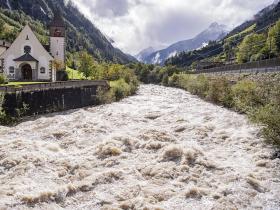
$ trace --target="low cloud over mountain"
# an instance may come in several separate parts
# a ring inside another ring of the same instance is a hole
[[[216,21],[232,28],[249,19],[259,10],[272,3],[275,0],[256,0],[252,1],[236,0],[198,0],[194,1],[190,0],[103,0],[74,0],[78,7],[97,25],[99,29],[110,37],[115,41],[114,45],[129,53],[134,54],[150,46],[157,48],[162,45],[167,46],[178,41],[193,37],[208,26],[212,22]]]

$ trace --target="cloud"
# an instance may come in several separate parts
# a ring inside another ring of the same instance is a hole
[[[152,46],[158,48],[168,45],[180,40],[191,38],[206,28],[213,22],[218,22],[226,25],[231,28],[253,17],[256,12],[273,2],[273,0],[194,0],[104,0],[76,0],[74,2],[87,17],[104,33],[115,41],[115,46],[128,53],[135,54],[139,51],[147,47]]]

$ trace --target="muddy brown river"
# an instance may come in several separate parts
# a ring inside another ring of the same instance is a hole
[[[260,128],[251,124],[246,117],[218,106],[206,102],[182,90],[150,85],[144,85],[139,88],[138,94],[116,103],[44,116],[20,124],[12,128],[0,127],[0,209],[97,209],[175,210],[255,209],[275,210],[280,209],[280,160],[271,158],[274,151],[270,146],[264,143],[259,134]]]

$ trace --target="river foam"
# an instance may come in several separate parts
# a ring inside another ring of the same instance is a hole
[[[0,127],[0,209],[111,209],[141,209],[145,210],[176,209],[269,209],[273,210],[280,209],[280,159],[271,159],[273,151],[259,136],[259,128],[249,123],[246,117],[206,102],[182,90],[150,85],[142,85],[137,95],[112,104],[44,116],[30,121],[24,122],[12,128]]]

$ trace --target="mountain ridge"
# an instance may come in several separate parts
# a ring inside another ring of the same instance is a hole
[[[202,47],[208,43],[210,41],[214,41],[222,38],[226,35],[227,31],[225,25],[219,24],[216,22],[214,22],[205,30],[200,33],[194,37],[195,38],[179,41],[177,42],[164,49],[154,52],[145,58],[144,62],[146,63],[153,64],[164,64],[165,61],[169,58],[176,55],[178,53],[185,51],[190,51]]]
[[[213,59],[217,60],[217,56],[218,57],[223,55],[221,54],[226,52],[222,49],[225,47],[225,43],[229,42],[231,46],[237,48],[238,46],[248,34],[255,33],[260,33],[265,32],[274,24],[279,20],[280,16],[280,1],[277,0],[272,4],[264,8],[254,15],[251,20],[246,21],[236,27],[225,36],[220,42],[212,43],[212,46],[206,47],[199,50],[195,50],[187,52],[183,52],[177,55],[166,60],[165,65],[171,65],[179,67],[187,67],[191,65],[195,62],[198,62],[202,60],[209,60]],[[196,56],[197,54],[203,55],[205,56]],[[230,55],[233,57],[235,55]]]
[[[73,52],[80,51],[81,49],[85,49],[97,59],[102,60],[119,63],[127,63],[137,60],[123,53],[120,49],[116,48],[112,45],[111,40],[108,40],[95,25],[82,14],[72,1],[68,1],[66,4],[64,0],[30,0],[26,1],[10,0],[0,0],[0,7],[9,11],[7,12],[14,13],[10,16],[16,16],[16,13],[22,12],[27,15],[31,18],[38,21],[42,22],[45,27],[46,32],[47,31],[47,27],[53,15],[56,10],[60,10],[65,20],[67,27],[67,39],[66,37],[67,42],[66,46],[68,52],[72,53]]]

